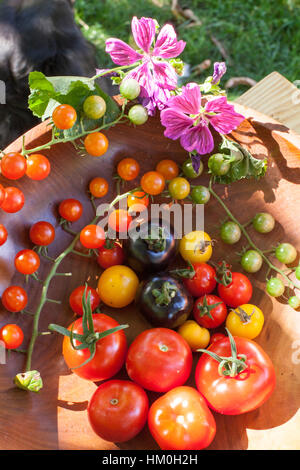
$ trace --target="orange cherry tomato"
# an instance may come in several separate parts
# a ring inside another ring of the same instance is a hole
[[[102,133],[100,132],[94,132],[89,134],[85,137],[84,144],[86,151],[92,156],[98,157],[101,156],[107,151],[108,147],[108,140],[106,136]]]
[[[80,233],[80,241],[83,246],[89,249],[94,249],[101,248],[105,243],[105,234],[103,229],[98,225],[90,224],[83,228],[81,232]]]
[[[45,179],[49,174],[51,170],[51,166],[49,161],[48,158],[43,155],[39,154],[32,154],[28,157],[27,161],[27,165],[26,174],[30,179],[39,181]]]
[[[28,300],[27,294],[26,292],[22,287],[18,286],[10,286],[4,290],[1,300],[4,307],[7,310],[14,313],[18,312],[22,310],[26,307]]]
[[[56,107],[53,112],[52,117],[55,126],[59,129],[64,130],[72,128],[75,123],[77,119],[77,114],[75,109],[71,106],[66,104],[63,104]]]
[[[22,343],[24,338],[24,335],[22,330],[18,325],[12,324],[8,324],[3,326],[0,330],[0,340],[4,342],[6,350],[7,349],[15,349],[19,347]]]
[[[135,191],[127,197],[127,200],[128,208],[133,210],[136,212],[141,212],[147,208],[149,204],[149,198],[144,192],[140,191]]]
[[[7,178],[12,180],[16,180],[20,178],[25,175],[27,166],[25,157],[19,153],[15,152],[12,152],[7,154],[2,158],[1,163],[1,172],[3,176]]]
[[[164,176],[160,173],[156,171],[149,171],[142,176],[141,181],[141,186],[144,192],[151,195],[157,195],[161,194],[165,187],[165,180]]]
[[[109,185],[106,179],[102,177],[96,177],[90,182],[89,186],[89,190],[93,197],[98,198],[104,197],[107,193],[109,188]]]
[[[15,187],[6,187],[5,190],[5,194],[4,199],[1,205],[1,209],[5,212],[10,213],[15,213],[19,211],[23,208],[25,202],[25,198],[23,192],[19,189]]]
[[[120,177],[124,180],[126,181],[130,181],[134,179],[138,176],[140,170],[140,166],[138,162],[134,159],[132,158],[125,158],[119,162],[117,168],[117,172]]]
[[[38,269],[40,265],[40,259],[38,255],[35,251],[29,249],[25,249],[20,251],[19,251],[15,257],[15,266],[17,270],[21,273],[25,275],[30,275],[36,272]]]
[[[168,159],[163,159],[158,163],[156,167],[156,171],[157,171],[163,175],[166,180],[170,180],[178,176],[179,172],[179,168],[176,162],[172,160]]]

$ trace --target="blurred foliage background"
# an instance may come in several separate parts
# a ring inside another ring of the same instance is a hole
[[[300,0],[209,0],[205,1],[193,0],[182,0],[178,2],[170,0],[75,0],[76,19],[86,38],[95,45],[100,68],[113,65],[110,58],[105,52],[105,40],[110,37],[117,37],[127,42],[132,42],[130,24],[132,16],[147,16],[156,18],[160,26],[169,21],[176,28],[179,38],[188,42],[181,57],[188,65],[189,77],[184,80],[202,81],[212,73],[214,61],[227,61],[227,73],[222,84],[232,77],[246,77],[258,81],[275,69],[291,81],[300,80]],[[239,84],[229,90],[231,100],[249,88]]]

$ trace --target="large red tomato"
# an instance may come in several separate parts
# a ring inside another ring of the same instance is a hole
[[[150,408],[148,419],[148,423],[151,434],[162,450],[199,450],[205,448],[210,445],[215,436],[216,430],[216,424],[214,418],[207,405],[204,398],[196,389],[186,386],[182,386],[173,389],[157,399]]]
[[[195,378],[198,390],[206,399],[209,406],[214,410],[226,415],[236,415],[251,411],[261,406],[270,396],[274,390],[276,379],[273,365],[269,357],[259,345],[248,339],[234,336],[237,358],[245,360],[246,367],[244,370],[233,372],[232,376],[228,375],[228,369],[224,363],[221,368],[221,363],[204,352],[197,363]],[[220,356],[228,358],[235,355],[230,343],[230,339],[227,337],[214,343],[210,346],[208,351],[216,354]]]
[[[189,346],[182,336],[170,329],[164,328],[155,328],[146,330],[137,336],[129,348],[126,363],[127,373],[132,380],[146,389],[158,392],[166,392],[173,388],[184,384],[189,377],[192,366],[192,353]]]

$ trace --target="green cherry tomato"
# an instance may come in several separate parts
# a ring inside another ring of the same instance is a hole
[[[121,82],[120,87],[120,92],[123,97],[129,100],[133,100],[137,98],[139,96],[140,92],[140,86],[136,79],[130,78],[129,79],[125,79]]]
[[[257,213],[253,219],[252,222],[254,228],[257,232],[262,233],[268,233],[272,231],[275,225],[275,220],[274,218],[271,214],[263,212],[261,213]]]
[[[99,119],[104,116],[104,115],[106,111],[106,103],[104,99],[100,96],[96,95],[92,95],[92,96],[87,97],[85,101],[84,100],[83,109],[85,114],[89,119],[93,119],[94,120]]]
[[[185,176],[188,178],[192,179],[196,178],[202,174],[204,167],[204,166],[201,160],[198,172],[195,171],[193,167],[192,161],[191,159],[187,159],[182,165],[182,170]]]
[[[223,242],[231,245],[236,243],[240,240],[241,236],[241,230],[239,226],[239,225],[232,221],[227,221],[222,224],[220,231],[220,235]]]
[[[268,280],[266,286],[266,290],[269,295],[273,297],[279,297],[284,293],[285,287],[282,281],[278,278],[272,278]]]
[[[275,253],[275,255],[277,259],[281,262],[285,264],[289,264],[294,262],[297,257],[297,252],[294,246],[289,243],[282,243],[276,248]]]
[[[249,273],[255,273],[260,270],[261,267],[263,262],[263,259],[259,252],[255,250],[247,250],[243,255],[241,259],[241,264],[244,270]]]
[[[295,271],[295,275],[298,280],[300,280],[300,264],[296,269]]]
[[[146,109],[141,105],[135,105],[130,108],[130,109],[128,113],[128,116],[130,120],[133,124],[140,125],[144,124],[148,119],[148,114]]]
[[[299,297],[295,296],[293,296],[288,299],[288,304],[294,309],[298,309],[300,306],[300,301]]]
[[[218,153],[211,156],[208,161],[208,166],[210,170],[211,173],[216,176],[221,176],[225,175],[229,172],[230,168],[230,163],[225,159],[223,154]]]
[[[180,200],[184,199],[189,195],[190,191],[190,185],[187,179],[186,179],[182,177],[176,177],[171,180],[168,186],[168,189],[170,194],[173,199]]]
[[[193,188],[191,193],[191,197],[194,203],[199,204],[205,204],[209,201],[210,197],[210,193],[208,188],[204,186],[200,185]]]

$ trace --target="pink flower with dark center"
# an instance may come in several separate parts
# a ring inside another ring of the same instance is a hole
[[[234,107],[227,102],[227,98],[223,96],[208,101],[202,107],[202,98],[199,86],[195,83],[190,83],[182,87],[182,93],[169,99],[167,103],[167,107],[161,111],[161,122],[166,128],[164,135],[173,140],[180,138],[180,142],[183,148],[189,152],[196,151],[201,155],[209,153],[213,150],[214,146],[213,136],[209,128],[210,123],[219,134],[227,134],[238,127],[245,118],[242,115],[235,112]]]
[[[177,75],[175,69],[169,64],[168,59],[177,57],[183,50],[186,44],[183,40],[177,41],[177,36],[173,27],[168,24],[162,27],[155,41],[156,29],[156,22],[151,18],[142,17],[139,21],[137,17],[133,17],[131,25],[133,37],[140,50],[136,51],[120,39],[111,38],[106,41],[106,52],[109,53],[114,63],[125,66],[140,62],[140,64],[128,73],[125,78],[133,78],[137,80],[142,88],[140,97],[142,102],[148,109],[149,114],[153,114],[157,106],[162,107],[166,102],[170,96],[169,91],[175,89],[177,85]]]

